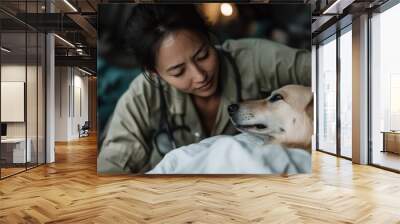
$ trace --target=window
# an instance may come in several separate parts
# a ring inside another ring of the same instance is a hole
[[[318,149],[324,151],[332,153],[336,153],[336,36],[331,36],[326,42],[319,45],[318,52],[318,89],[318,126],[318,131],[317,135],[318,139]]]
[[[400,51],[400,31],[397,27],[400,20],[400,3],[379,14],[374,14],[371,20],[371,61],[371,97],[370,101],[371,107],[370,115],[372,124],[371,125],[372,154],[371,155],[373,164],[393,169],[400,170],[400,133],[395,131],[400,131],[400,66],[398,54]]]
[[[340,155],[345,157],[352,158],[352,34],[351,25],[343,30],[340,39]]]

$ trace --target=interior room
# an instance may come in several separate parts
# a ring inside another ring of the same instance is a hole
[[[310,45],[299,48],[311,47],[312,87],[314,103],[312,145],[312,172],[308,174],[287,175],[101,175],[97,173],[98,144],[104,139],[100,130],[107,127],[107,118],[112,115],[119,98],[141,71],[137,68],[108,66],[99,49],[98,10],[101,4],[133,3],[134,1],[108,0],[1,0],[0,5],[0,117],[1,133],[0,156],[0,223],[53,223],[58,222],[79,223],[83,222],[98,223],[301,223],[400,223],[400,215],[400,135],[400,65],[397,54],[400,50],[400,31],[397,27],[400,20],[400,2],[396,0],[340,0],[248,1],[240,4],[306,4],[311,12],[308,19],[311,27]],[[199,9],[214,24],[221,24],[220,29],[232,29],[230,21],[240,14],[244,19],[266,17],[281,20],[279,12],[262,12],[238,11],[237,3],[220,1]],[[282,27],[278,30],[269,30],[269,22],[252,24],[248,32],[255,35],[265,32],[265,38],[290,46],[303,34],[298,27]],[[116,54],[112,58],[125,65],[136,63],[128,58]],[[130,13],[127,9],[119,12],[122,18]],[[110,94],[110,89],[121,88],[119,93]],[[110,16],[110,25],[121,28],[125,24],[113,24]],[[98,80],[106,78],[108,85],[102,85]]]

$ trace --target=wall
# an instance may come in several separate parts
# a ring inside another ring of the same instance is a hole
[[[73,93],[72,91],[73,96],[71,96],[73,100],[72,105],[73,106],[72,111],[72,117],[73,117],[71,125],[71,133],[72,138],[78,138],[78,124],[82,126],[86,120],[87,122],[88,120],[88,78],[87,76],[83,77],[83,73],[82,73],[75,69],[73,73],[74,73],[73,88],[70,88],[74,90]]]
[[[25,82],[25,65],[21,65],[16,64],[12,65],[2,65],[1,68],[1,81],[20,81]],[[13,123],[7,123],[7,137],[25,137],[25,123],[19,122],[15,123],[11,122]],[[6,110],[6,108],[1,108],[1,110]],[[29,67],[28,70],[32,70]],[[28,94],[28,98],[31,94]]]
[[[68,138],[68,123],[67,125],[69,115],[68,112],[69,105],[68,104],[69,97],[68,94],[69,89],[70,78],[68,74],[68,67],[56,67],[55,70],[55,109],[55,141],[66,141]]]
[[[88,104],[88,77],[86,76],[76,68],[68,67],[56,67],[55,72],[56,76],[55,78],[56,82],[55,83],[56,88],[55,93],[55,141],[68,141],[78,138],[78,124],[83,125],[85,121],[88,121]]]
[[[36,87],[37,83],[36,74],[36,66],[27,66],[27,76],[28,82],[25,81],[25,65],[2,65],[1,70],[1,81],[19,81],[27,83],[27,115],[28,135],[29,138],[29,133],[36,132],[37,113],[36,112],[38,105],[40,109],[43,105],[43,101],[38,102],[37,97],[37,91]],[[13,122],[7,124],[7,137],[25,137],[25,123],[21,122]],[[41,74],[41,69],[39,66],[39,74]],[[2,110],[6,110],[6,108],[2,108]]]
[[[32,158],[31,162],[35,163],[37,162],[44,163],[44,133],[44,101],[44,80],[41,66],[20,64],[16,63],[6,63],[1,65],[1,81],[17,81],[24,82],[26,86],[26,104],[24,109],[26,113],[26,120],[23,122],[7,122],[7,138],[25,138],[25,134],[30,141],[31,152]],[[1,110],[6,110],[9,108],[1,108]]]

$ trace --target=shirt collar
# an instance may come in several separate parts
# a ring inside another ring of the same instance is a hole
[[[220,78],[219,82],[221,90],[221,101],[219,107],[218,112],[214,129],[212,134],[215,135],[222,134],[225,128],[230,121],[230,117],[227,111],[228,106],[234,103],[238,103],[239,99],[238,89],[239,87],[236,79],[237,77],[239,82],[239,74],[235,74],[234,61],[229,59],[228,53],[221,50],[219,50],[220,68]]]
[[[222,98],[224,98],[228,101],[232,103],[238,102],[239,98],[238,93],[238,84],[236,81],[236,76],[239,76],[239,74],[235,74],[235,69],[233,63],[235,63],[231,57],[232,60],[230,60],[227,52],[223,52],[223,50],[219,50],[218,53],[219,53],[220,65],[220,78],[219,82],[222,93]]]

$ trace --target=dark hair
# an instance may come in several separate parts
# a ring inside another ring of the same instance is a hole
[[[167,5],[140,4],[133,8],[130,16],[127,22],[126,29],[125,42],[126,50],[134,55],[136,60],[144,71],[155,71],[155,57],[161,41],[167,34],[180,29],[184,29],[193,31],[209,39],[209,27],[206,21],[197,10],[195,5],[191,4],[187,5],[182,4],[178,5],[166,4]]]

